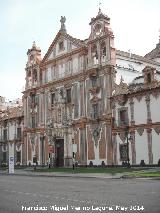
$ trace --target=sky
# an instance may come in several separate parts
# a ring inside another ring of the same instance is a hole
[[[1,22],[0,33],[0,96],[5,96],[7,99],[12,100],[22,97],[22,91],[24,90],[25,82],[25,67],[27,60],[27,51],[32,45],[34,40],[41,49],[43,57],[45,54],[60,28],[60,17],[65,15],[67,33],[74,37],[81,39],[85,39],[89,37],[90,31],[90,27],[89,23],[92,17],[96,16],[98,12],[99,2],[102,12],[109,16],[111,19],[111,27],[113,30],[115,37],[115,47],[120,50],[126,51],[131,50],[131,52],[142,56],[154,49],[158,42],[160,25],[160,0],[100,0],[102,1],[92,0],[0,0],[0,18]]]

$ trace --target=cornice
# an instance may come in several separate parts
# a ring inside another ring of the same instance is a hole
[[[156,122],[152,123],[142,124],[136,125],[124,126],[120,126],[112,127],[112,131],[115,133],[117,132],[121,132],[125,131],[129,132],[138,130],[139,128],[148,129],[152,129],[160,126],[160,122]]]

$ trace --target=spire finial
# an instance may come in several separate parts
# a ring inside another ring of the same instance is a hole
[[[65,16],[61,16],[60,23],[61,21],[61,31],[66,32],[65,22],[66,20]]]
[[[101,11],[100,5],[103,3],[99,2],[98,4],[99,8],[99,10],[98,14],[99,14],[103,13]]]

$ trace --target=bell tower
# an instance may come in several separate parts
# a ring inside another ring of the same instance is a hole
[[[38,86],[38,85],[40,82],[40,77],[39,79],[40,74],[39,70],[39,66],[41,59],[41,51],[39,47],[37,47],[35,41],[34,41],[31,49],[28,49],[27,53],[28,57],[28,60],[26,66],[26,89],[33,87]]]
[[[116,58],[115,59],[114,36],[112,30],[110,26],[110,19],[107,15],[103,14],[100,7],[98,13],[95,18],[91,18],[90,27],[91,25],[91,32],[88,41],[88,66],[87,73],[88,75],[86,79],[87,91],[88,97],[87,101],[88,117],[89,122],[90,120],[89,128],[87,135],[92,135],[92,142],[94,145],[94,150],[98,150],[97,153],[99,152],[99,156],[95,153],[95,160],[93,157],[93,163],[100,161],[108,165],[112,165],[112,139],[111,141],[112,133],[112,119],[111,98],[113,90],[115,73],[115,69],[114,69]],[[105,146],[102,148],[102,144]]]
[[[115,54],[114,41],[114,37],[113,32],[110,26],[110,19],[107,15],[103,14],[100,8],[99,9],[97,16],[95,18],[91,18],[91,23],[90,21],[91,28],[91,32],[88,43],[88,48],[89,58],[88,56],[89,62],[89,66],[102,65],[102,66],[107,64],[110,65],[115,65]]]

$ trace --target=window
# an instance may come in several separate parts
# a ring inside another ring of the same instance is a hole
[[[7,140],[7,129],[5,129],[3,130],[3,134],[4,142],[8,141]]]
[[[96,87],[97,85],[97,76],[93,76],[91,77],[92,87]]]
[[[22,152],[18,151],[16,153],[16,162],[21,162],[21,153]]]
[[[151,73],[148,73],[147,76],[147,83],[151,83]]]
[[[18,127],[17,130],[17,139],[20,140],[21,140],[21,127]]]
[[[3,152],[3,162],[6,163],[7,161],[7,157],[6,152]]]
[[[95,119],[98,118],[98,104],[93,104],[95,105],[92,105],[93,115],[94,120]]]
[[[52,93],[51,96],[51,104],[52,106],[55,102],[55,93]]]
[[[120,125],[127,125],[128,124],[128,120],[127,109],[121,109],[119,112],[119,118],[120,120],[119,121]]]
[[[35,117],[31,117],[31,128],[35,128]]]
[[[67,102],[67,103],[71,103],[71,88],[69,90],[68,88],[66,92],[67,94],[67,98],[66,96]]]
[[[64,49],[64,42],[62,41],[60,42],[59,43],[59,51],[65,50]]]

